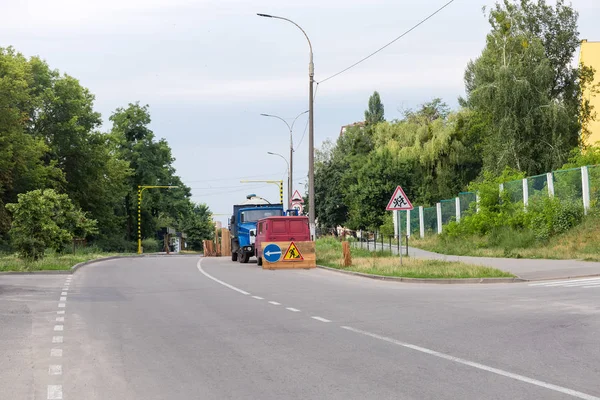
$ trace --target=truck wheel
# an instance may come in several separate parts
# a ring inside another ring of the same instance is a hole
[[[262,266],[263,263],[262,258],[263,257],[258,257],[257,260],[257,264],[258,266]]]
[[[248,263],[250,256],[248,253],[243,253],[240,258],[240,263]]]
[[[234,262],[238,260],[238,253],[236,252],[232,252],[231,256],[231,260]]]

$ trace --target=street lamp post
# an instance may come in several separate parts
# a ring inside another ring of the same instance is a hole
[[[260,182],[264,183],[275,184],[279,186],[280,200],[280,201],[283,206],[283,180],[241,180],[240,183],[249,183]]]
[[[142,248],[141,244],[142,240],[141,227],[141,213],[142,195],[144,190],[149,189],[155,189],[166,188],[168,189],[177,188],[180,186],[171,186],[149,185],[139,185],[138,188],[138,246],[137,253],[142,255]]]
[[[276,118],[284,122],[289,129],[290,137],[290,155],[288,167],[289,174],[288,181],[288,207],[291,207],[292,196],[293,184],[293,151],[294,153],[293,144],[293,128],[296,121],[299,117],[310,111],[306,110],[295,117],[291,125],[284,119],[278,116],[264,113],[260,114],[261,116],[268,117]],[[272,152],[268,154],[273,154]]]
[[[291,20],[286,18],[267,14],[258,13],[257,15],[261,17],[280,19],[291,23],[301,30],[308,42],[310,52],[309,67],[309,175],[309,219],[311,235],[314,240],[316,231],[315,222],[315,209],[314,186],[314,114],[313,109],[314,97],[313,93],[314,77],[313,48],[309,38],[305,31],[297,24]]]
[[[291,204],[291,191],[292,189],[291,176],[288,176],[288,183],[287,187],[288,195],[288,209],[290,208]],[[288,167],[288,172],[291,168],[290,164],[283,155],[279,154],[280,153],[267,152],[267,154],[277,156],[283,159]]]

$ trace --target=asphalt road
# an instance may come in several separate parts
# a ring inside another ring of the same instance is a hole
[[[222,259],[199,259],[193,256],[112,260],[80,269],[69,282],[65,276],[0,276],[0,399],[12,399],[348,399],[600,399],[600,286],[531,286],[527,284],[462,285],[430,285],[375,281],[322,270],[263,271],[254,264],[243,265]]]

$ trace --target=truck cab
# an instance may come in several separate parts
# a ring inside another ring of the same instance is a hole
[[[258,265],[262,265],[262,243],[267,242],[310,241],[310,234],[309,221],[308,217],[302,216],[274,216],[261,219],[257,222],[257,228],[255,242],[255,255],[258,261]]]
[[[231,244],[232,252],[232,261],[238,261],[246,264],[255,253],[255,244],[257,221],[264,218],[274,216],[283,216],[283,206],[279,204],[271,204],[255,195],[249,195],[246,202],[234,206],[234,212],[230,219]]]

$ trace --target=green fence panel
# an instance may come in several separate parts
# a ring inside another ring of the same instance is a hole
[[[436,207],[429,207],[423,209],[424,215],[424,225],[426,234],[437,234],[437,214]]]
[[[600,207],[600,165],[596,165],[592,166],[588,166],[588,171],[590,194],[590,202],[592,207]]]
[[[459,196],[460,203],[461,217],[476,212],[476,203],[477,197],[475,192],[460,192],[458,198]]]
[[[420,228],[419,211],[418,207],[410,211],[410,234],[418,236],[420,233]]]
[[[504,183],[504,192],[508,194],[511,202],[516,203],[523,200],[523,185],[522,180],[515,180]]]
[[[582,201],[582,187],[581,168],[574,168],[572,169],[553,171],[554,189],[556,198],[565,201]]]
[[[456,206],[455,199],[440,200],[441,205],[442,217],[442,225],[446,225],[451,221],[456,219]]]
[[[548,190],[547,177],[546,173],[541,175],[533,176],[527,178],[528,190],[529,202],[540,200],[548,197]]]

